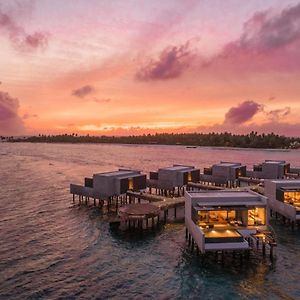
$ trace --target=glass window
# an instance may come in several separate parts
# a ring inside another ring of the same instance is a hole
[[[248,226],[263,225],[267,224],[266,223],[266,213],[265,208],[254,208],[248,210]]]
[[[128,181],[128,188],[129,190],[133,190],[134,186],[134,183],[132,178],[129,178]]]
[[[284,202],[291,204],[294,204],[296,202],[300,202],[300,191],[288,191],[284,192]]]

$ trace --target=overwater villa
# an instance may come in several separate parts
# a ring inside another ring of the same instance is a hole
[[[268,198],[268,204],[271,210],[277,214],[279,214],[290,221],[293,228],[295,222],[300,222],[300,180],[290,180],[287,179],[283,180],[265,180],[265,194]]]
[[[241,177],[246,176],[246,166],[241,164],[242,163],[231,162],[227,162],[221,161],[220,163],[212,165],[212,166],[208,168],[204,168],[203,174],[200,175],[200,181],[214,184],[219,185],[225,185],[228,187],[232,187],[236,185],[238,181],[238,178]]]
[[[174,195],[176,188],[178,196],[183,192],[183,188],[187,183],[192,182],[198,182],[200,178],[200,170],[195,168],[194,166],[174,165],[171,167],[160,168],[157,172],[150,172],[150,177],[148,181],[146,181],[151,193],[151,189],[154,188],[161,193],[166,195],[171,191]]]
[[[192,192],[186,191],[185,196],[186,200],[185,205],[185,222],[189,238],[193,239],[202,254],[209,251],[246,250],[250,249],[249,240],[254,239],[261,238],[265,241],[268,236],[269,232],[267,232],[268,226],[267,198],[251,191],[232,191],[225,190],[221,191],[212,191]]]
[[[290,173],[290,164],[283,160],[265,160],[263,163],[257,164],[253,166],[253,170],[251,171],[247,171],[247,176],[256,178],[267,179],[280,179],[285,178],[286,174]]]
[[[146,189],[146,175],[136,170],[123,169],[119,169],[118,171],[99,173],[94,174],[92,178],[85,178],[85,181],[84,185],[70,184],[70,193],[73,194],[73,200],[75,195],[79,195],[81,197],[92,198],[102,200],[110,200],[114,197],[118,197],[126,194],[127,191],[141,191]]]

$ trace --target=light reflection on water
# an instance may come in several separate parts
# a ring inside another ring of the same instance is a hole
[[[128,167],[149,171],[175,163],[191,164],[201,168],[205,167],[220,160],[240,161],[250,166],[265,159],[284,159],[300,167],[300,151],[230,150],[205,148],[189,149],[182,146],[89,145],[7,144],[2,143],[0,147],[0,241],[0,299],[81,298],[140,298],[166,299],[170,298],[187,299],[300,299],[299,283],[300,233],[273,223],[278,238],[277,259],[273,264],[267,259],[255,254],[241,265],[239,259],[227,258],[224,264],[218,263],[212,258],[202,262],[186,248],[183,224],[169,224],[159,231],[140,238],[111,230],[97,209],[73,206],[68,189],[70,182],[81,183],[84,176],[89,176],[95,172],[111,170],[120,167]]]

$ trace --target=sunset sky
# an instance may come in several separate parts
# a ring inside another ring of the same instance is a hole
[[[253,129],[259,132],[274,132],[291,136],[300,136],[300,2],[291,0],[253,0],[249,1],[233,0],[167,0],[161,1],[125,0],[31,0],[0,0],[0,135],[54,134],[63,133],[122,135],[162,132],[195,132],[228,131],[245,134]]]

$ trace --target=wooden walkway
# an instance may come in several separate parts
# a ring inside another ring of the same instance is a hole
[[[218,186],[214,185],[211,185],[199,183],[188,183],[187,186],[187,190],[199,189],[200,190],[223,190],[226,188]]]
[[[184,206],[185,202],[185,197],[165,197],[151,194],[147,193],[141,193],[128,191],[127,194],[129,196],[134,197],[138,199],[147,201],[158,207],[162,210],[166,210],[172,208],[183,206]]]

